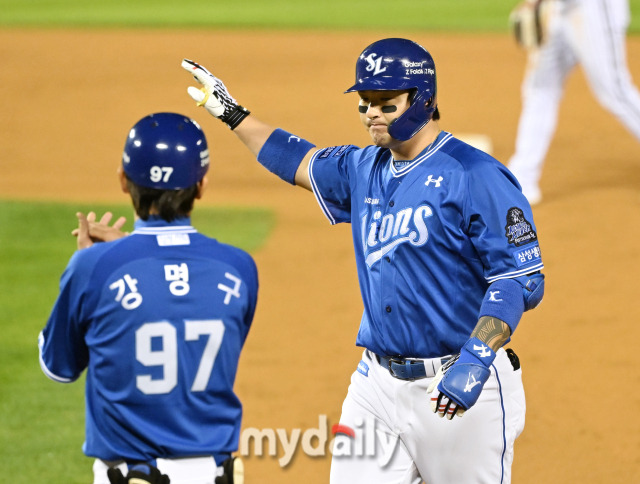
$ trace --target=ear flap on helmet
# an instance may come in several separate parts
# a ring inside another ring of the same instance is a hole
[[[389,134],[395,139],[402,141],[407,141],[417,134],[431,119],[433,113],[437,106],[434,97],[430,91],[425,91],[419,92],[416,90],[412,100],[411,105],[402,115],[395,119],[389,124],[388,129]]]

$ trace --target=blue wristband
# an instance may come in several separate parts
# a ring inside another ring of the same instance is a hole
[[[295,185],[295,175],[299,166],[306,155],[315,145],[284,130],[277,128],[270,136],[262,147],[257,157],[258,162],[270,171],[275,174],[288,183]]]
[[[525,308],[522,284],[513,279],[499,279],[490,285],[485,294],[480,310],[479,317],[488,316],[499,319],[507,324],[513,334],[521,318]]]

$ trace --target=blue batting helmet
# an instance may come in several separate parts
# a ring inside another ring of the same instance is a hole
[[[156,113],[144,117],[131,128],[125,144],[122,160],[123,169],[129,179],[138,185],[155,189],[174,190],[184,189],[193,186],[203,178],[209,167],[209,153],[206,138],[200,126],[193,120],[183,115],[172,113]]]
[[[435,64],[429,52],[422,46],[410,40],[399,38],[390,38],[377,41],[366,47],[358,59],[356,65],[356,83],[344,93],[369,90],[411,90],[411,106],[401,115],[389,124],[388,131],[393,138],[403,141],[410,139],[428,123],[437,106],[436,99],[437,94]]]

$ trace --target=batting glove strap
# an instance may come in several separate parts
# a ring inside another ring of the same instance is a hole
[[[226,110],[224,114],[219,118],[228,125],[231,130],[235,129],[250,113],[250,111],[240,105],[236,105],[236,106],[230,109]]]

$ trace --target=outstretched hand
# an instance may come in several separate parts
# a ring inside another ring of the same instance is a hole
[[[126,222],[126,217],[119,217],[110,227],[109,225],[114,215],[110,212],[106,212],[97,223],[96,220],[96,212],[90,212],[86,215],[81,212],[77,212],[76,215],[78,219],[78,227],[72,231],[72,235],[77,238],[77,246],[78,250],[90,247],[96,242],[105,242],[115,240],[129,234],[120,230]]]
[[[198,106],[204,106],[207,111],[215,117],[224,122],[233,130],[250,112],[239,104],[231,95],[222,81],[201,65],[189,59],[183,59],[181,64],[183,68],[192,74],[196,81],[202,85],[200,89],[193,86],[187,88],[188,93],[196,102]]]

